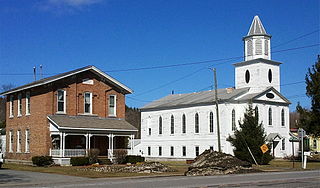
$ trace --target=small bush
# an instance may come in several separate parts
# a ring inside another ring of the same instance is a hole
[[[116,149],[118,150],[114,150],[113,152],[114,158],[115,156],[115,161],[117,164],[121,164],[125,163],[125,159],[127,155],[127,150],[125,149]]]
[[[73,166],[84,166],[89,164],[89,157],[71,157],[70,162],[72,165]]]
[[[100,153],[100,150],[98,149],[92,149],[88,150],[88,152],[89,164],[92,164],[100,162],[98,161],[98,157]]]
[[[39,166],[48,166],[53,164],[53,160],[51,156],[34,156],[33,158],[32,156],[32,161],[34,165]]]
[[[128,155],[125,157],[125,163],[130,163],[135,164],[139,162],[144,162],[145,160],[145,158],[140,156]]]
[[[111,165],[112,163],[110,159],[98,159],[98,163],[101,165]]]

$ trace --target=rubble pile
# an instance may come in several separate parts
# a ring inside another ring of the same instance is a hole
[[[127,165],[129,166],[121,165],[111,165],[95,167],[91,167],[82,169],[81,170],[89,171],[104,172],[123,173],[158,173],[169,172],[173,172],[174,170],[163,164],[158,162],[145,162],[145,163],[134,165]]]
[[[185,173],[186,176],[202,176],[213,175],[230,174],[247,173],[251,172],[255,172],[258,170],[253,169],[251,163],[243,161],[242,161],[231,155],[223,153],[210,150],[205,150],[202,154],[198,156]]]

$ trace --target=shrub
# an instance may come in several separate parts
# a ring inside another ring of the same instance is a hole
[[[89,157],[71,157],[70,162],[72,165],[73,166],[84,166],[89,164]]]
[[[111,165],[112,163],[110,159],[104,158],[100,158],[99,160],[98,158],[98,163],[102,165]]]
[[[115,160],[115,161],[117,164],[121,164],[125,163],[125,159],[127,155],[127,150],[125,149],[116,149],[118,150],[114,150],[113,153]]]
[[[34,156],[33,158],[32,156],[32,161],[34,165],[39,166],[48,166],[53,164],[53,160],[51,156]]]
[[[135,164],[139,162],[144,162],[145,160],[145,158],[140,156],[128,155],[125,157],[125,163],[130,163]]]
[[[98,157],[100,153],[100,150],[98,149],[92,149],[88,150],[88,152],[89,164],[92,164],[100,162],[98,161]]]

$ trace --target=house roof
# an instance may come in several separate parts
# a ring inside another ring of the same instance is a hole
[[[193,93],[183,94],[177,94],[169,95],[158,100],[152,102],[148,104],[141,108],[141,110],[159,109],[172,108],[178,107],[191,106],[203,104],[212,104],[215,100],[215,90],[208,90],[210,91],[205,91]],[[227,88],[225,89],[218,89],[217,92],[219,101],[229,101],[249,91],[249,88],[234,89],[232,88]]]
[[[106,79],[106,80],[120,89],[124,91],[125,94],[129,94],[133,92],[131,89],[126,86],[102,71],[94,66],[90,65],[91,66],[88,66],[71,71],[63,73],[53,76],[38,80],[28,84],[14,88],[10,90],[0,93],[0,95],[6,95],[20,91],[32,88],[50,83],[67,77],[83,72],[88,71],[90,71]]]
[[[104,130],[129,131],[137,131],[137,128],[136,128],[132,125],[123,119],[113,118],[104,118],[93,116],[78,116],[58,115],[49,115],[48,117],[49,121],[53,123],[55,125],[60,129],[81,129],[85,130],[89,129]]]
[[[259,17],[256,15],[253,20],[252,22],[249,30],[246,37],[245,38],[252,36],[267,36],[271,37],[266,31]]]
[[[262,58],[258,58],[256,59],[245,61],[240,62],[232,64],[237,67],[237,66],[241,66],[253,64],[258,63],[263,63],[273,65],[279,65],[283,63],[275,61]]]

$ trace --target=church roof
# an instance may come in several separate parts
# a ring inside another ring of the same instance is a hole
[[[215,100],[215,90],[208,90],[210,91],[205,91],[192,93],[182,94],[177,94],[169,95],[167,96],[152,102],[148,104],[141,108],[142,111],[153,110],[167,109],[174,108],[185,107],[201,105],[207,105],[214,104]],[[217,90],[218,98],[219,102],[232,100],[237,97],[249,91],[249,88],[233,89],[235,88],[226,88],[224,89],[219,89]]]
[[[248,65],[256,63],[264,63],[274,65],[279,65],[283,63],[275,61],[262,58],[258,58],[256,59],[245,61],[240,62],[232,64],[235,66],[241,66]]]
[[[246,37],[244,38],[251,36],[259,36],[263,35],[271,37],[266,31],[259,17],[256,15],[253,20],[251,24],[250,28]]]
[[[284,102],[284,103],[289,104],[291,104],[291,102],[279,92],[274,88],[270,86],[271,87],[267,87],[264,91],[256,93],[252,93],[244,95],[239,98],[237,98],[237,100],[242,101],[248,101],[257,102],[257,99],[261,96],[266,94],[267,93],[272,91],[273,92],[281,98]]]

